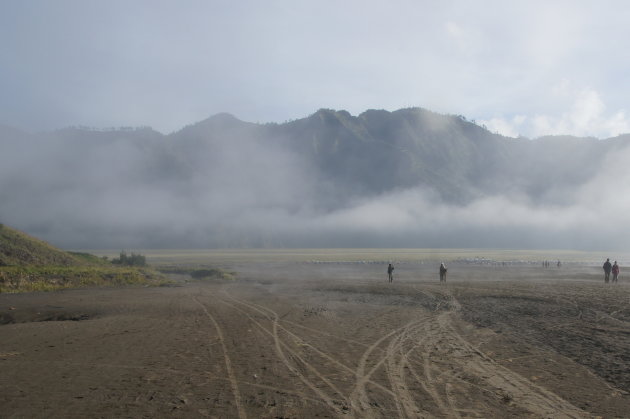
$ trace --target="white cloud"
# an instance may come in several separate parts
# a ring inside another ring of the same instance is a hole
[[[520,128],[525,121],[526,117],[522,115],[518,115],[513,117],[508,120],[501,118],[496,117],[489,120],[480,121],[481,123],[487,127],[489,131],[498,133],[505,136],[517,138],[520,134]]]
[[[549,114],[535,114],[529,117],[521,115],[510,118],[498,117],[480,121],[491,130],[507,136],[514,137],[521,135],[534,138],[546,135],[571,135],[584,137],[588,136],[600,138],[607,138],[630,132],[630,121],[624,109],[617,110],[612,113],[608,112],[600,93],[595,89],[588,87],[574,88],[568,80],[564,79],[561,82],[551,88],[550,100],[561,106],[566,104],[567,110]]]

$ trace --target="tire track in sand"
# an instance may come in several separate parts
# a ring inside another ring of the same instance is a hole
[[[317,354],[335,364],[354,377],[355,370],[327,353],[322,351],[293,332],[284,327],[280,323],[280,316],[274,311],[266,307],[253,303],[251,303],[236,299],[223,291],[230,300],[247,307],[264,315],[270,321],[276,321],[279,329],[294,339],[297,344],[310,349]],[[281,322],[289,324],[311,331],[328,336],[357,345],[370,346],[360,342],[339,337],[300,325],[294,322],[285,320]],[[388,394],[393,395],[391,391],[377,382],[369,382]]]
[[[404,345],[410,341],[412,345],[412,350],[422,338],[412,331],[422,328],[431,316],[426,314],[387,334],[372,343],[361,356],[355,374],[355,386],[349,397],[350,404],[359,417],[371,418],[375,417],[367,390],[367,385],[375,383],[371,380],[372,375],[381,368],[384,368],[391,387],[388,393],[392,398],[399,417],[417,417],[422,413],[426,414],[417,404],[406,383],[404,368],[407,361]],[[389,339],[391,339],[380,357],[373,358],[373,353]],[[368,371],[368,364],[371,359],[373,365]]]
[[[329,380],[325,377],[299,354],[290,348],[279,336],[279,316],[271,310],[263,307],[259,308],[254,305],[232,297],[224,291],[226,297],[234,303],[223,300],[219,300],[223,303],[240,312],[244,315],[261,330],[269,335],[273,340],[277,355],[281,362],[310,389],[327,405],[338,414],[348,413],[345,404],[346,398],[340,390]],[[328,394],[306,377],[302,371],[291,363],[286,353],[289,354],[309,371],[327,385],[338,396],[335,398]],[[233,304],[235,303],[244,306],[263,315],[266,319],[272,323],[270,330],[263,325],[246,311]]]
[[[409,325],[389,344],[386,368],[388,377],[392,386],[396,388],[397,404],[400,417],[414,418],[419,417],[433,417],[431,413],[419,406],[415,399],[422,393],[409,391],[411,384],[416,383],[430,397],[441,412],[440,416],[457,418],[459,415],[446,394],[442,396],[438,388],[433,372],[438,369],[425,354],[428,349],[425,339],[430,328],[434,327],[435,316],[434,312],[425,315],[413,325]],[[422,373],[418,373],[418,369],[422,369]],[[398,345],[395,340],[401,341]],[[439,376],[444,374],[438,371]]]
[[[450,302],[451,310],[440,313],[436,318],[436,327],[428,328],[426,344],[432,347],[433,351],[427,346],[426,353],[429,358],[438,354],[454,354],[448,358],[459,369],[478,378],[498,395],[502,394],[519,407],[539,417],[570,418],[582,418],[589,417],[587,413],[550,391],[530,381],[519,374],[502,366],[478,349],[457,332],[454,326],[454,319],[461,307],[453,295],[447,292]],[[444,388],[445,393],[451,398],[455,397],[453,389]],[[424,368],[431,368],[426,363]],[[450,382],[444,382],[445,387]],[[449,400],[451,405],[455,400]]]
[[[387,360],[385,364],[385,369],[389,380],[395,395],[395,400],[400,417],[414,418],[424,412],[415,402],[414,394],[409,390],[410,386],[406,378],[406,369],[409,369],[410,362],[409,355],[416,349],[423,339],[423,334],[417,332],[425,327],[428,320],[428,316],[422,319],[406,326],[401,333],[391,340],[386,352]],[[421,387],[423,383],[419,381]],[[407,349],[410,344],[411,347]]]
[[[390,382],[391,388],[388,388],[379,382],[372,380],[371,376],[380,368],[386,365],[387,361],[394,358],[399,350],[400,346],[410,340],[409,331],[423,326],[426,317],[421,317],[387,335],[372,345],[360,344],[369,348],[363,355],[364,359],[364,371],[368,356],[379,347],[383,340],[399,331],[386,350],[381,350],[385,355],[379,358],[369,372],[364,372],[359,380],[359,387],[363,386],[363,391],[357,391],[357,369],[351,368],[335,358],[317,348],[289,330],[281,326],[279,316],[276,312],[269,308],[256,304],[237,299],[231,296],[224,290],[223,293],[232,301],[265,316],[269,321],[273,321],[277,327],[293,339],[298,345],[307,347],[322,357],[335,364],[355,378],[355,386],[351,395],[344,398],[345,404],[353,408],[351,412],[343,411],[344,414],[354,415],[358,405],[363,407],[358,417],[370,417],[373,411],[364,388],[368,384],[379,390],[396,401],[402,400],[401,404],[408,413],[406,417],[416,417],[420,410],[415,404],[411,395],[402,379],[403,361],[393,362],[399,372],[391,376]],[[288,324],[300,325],[286,320]],[[405,416],[399,413],[399,417]],[[397,391],[402,392],[397,395]]]
[[[239,418],[243,419],[247,418],[246,412],[243,406],[237,380],[233,370],[231,360],[228,353],[221,327],[214,317],[208,310],[205,305],[198,300],[196,296],[191,297],[202,309],[215,328],[222,350],[229,381],[233,394],[238,415]]]

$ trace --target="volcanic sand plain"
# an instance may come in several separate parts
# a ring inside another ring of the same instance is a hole
[[[447,283],[438,282],[438,260],[396,260],[393,284],[386,280],[387,260],[263,260],[228,260],[224,266],[236,273],[236,281],[190,281],[185,275],[173,275],[171,286],[83,289],[46,293],[0,294],[0,418],[171,417],[248,418],[468,418],[508,417],[545,418],[630,417],[630,282],[604,284],[600,266],[570,262],[544,269],[538,262],[498,262],[460,259],[448,262]]]

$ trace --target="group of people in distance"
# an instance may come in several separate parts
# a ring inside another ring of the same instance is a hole
[[[612,265],[608,257],[606,261],[603,265],[604,274],[605,274],[604,278],[604,282],[607,283],[611,282],[616,283],[618,282],[618,278],[620,271],[619,265],[616,260]],[[612,272],[612,281],[610,276]]]
[[[603,265],[603,269],[605,274],[604,279],[605,283],[617,283],[620,271],[620,268],[616,260],[612,265],[608,257],[606,261]],[[446,276],[447,270],[446,265],[442,262],[439,268],[439,274],[440,282],[446,282]],[[387,269],[388,279],[390,283],[393,282],[393,275],[394,267],[392,263],[389,263]],[[547,267],[546,262],[547,261],[543,262],[543,266]],[[560,267],[560,261],[558,261],[556,266]],[[612,274],[612,280],[610,275]]]
[[[542,266],[545,268],[549,268],[551,266],[551,262],[546,260],[542,262]],[[559,259],[556,264],[556,265],[559,269],[561,267],[561,263]]]
[[[442,261],[439,268],[440,282],[446,282],[446,276],[447,270],[446,266]],[[394,266],[390,262],[387,269],[388,279],[389,283],[393,282],[393,276]]]

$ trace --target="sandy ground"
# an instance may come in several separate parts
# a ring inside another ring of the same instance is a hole
[[[183,282],[171,287],[73,290],[60,292],[0,296],[0,418],[111,418],[200,417],[223,418],[403,418],[530,417],[535,418],[630,417],[630,283],[604,284],[598,269],[580,266],[544,269],[538,266],[492,266],[469,264],[450,264],[447,284],[437,282],[437,264],[403,264],[396,266],[394,283],[386,282],[386,265],[358,263],[252,263],[231,267],[239,273],[237,282]]]

